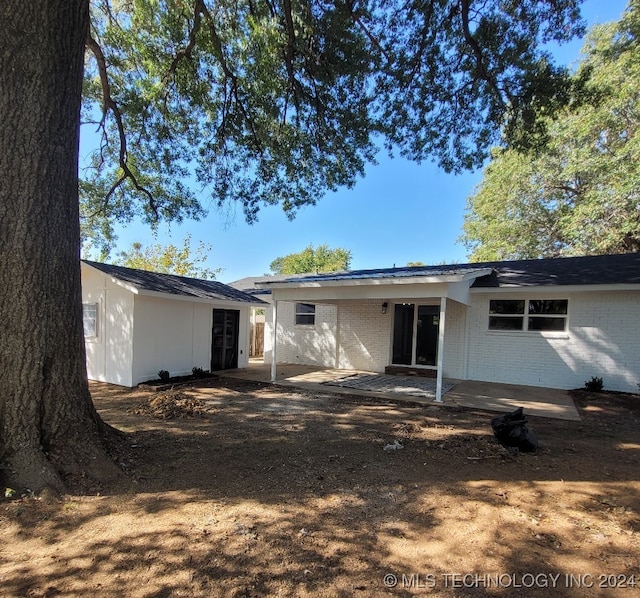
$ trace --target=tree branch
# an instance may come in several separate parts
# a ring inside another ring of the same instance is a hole
[[[495,78],[489,72],[485,64],[483,52],[480,46],[472,34],[470,30],[469,12],[470,8],[470,0],[460,0],[461,12],[462,28],[465,41],[471,49],[475,58],[476,70],[476,76],[485,81],[491,88],[494,92],[502,107],[504,107],[505,103],[500,89]]]
[[[283,125],[286,120],[286,116],[289,93],[293,97],[297,118],[299,115],[299,100],[296,91],[296,81],[294,69],[295,51],[295,29],[293,21],[291,0],[283,0],[283,4],[287,37],[287,44],[284,53],[285,62],[289,81],[289,91],[285,103],[285,107],[283,115]]]
[[[127,179],[131,181],[136,190],[145,195],[157,220],[158,217],[158,209],[153,195],[144,187],[140,184],[128,165],[127,140],[121,112],[117,104],[111,95],[111,90],[107,70],[106,59],[98,42],[88,32],[85,42],[86,47],[92,52],[96,60],[101,83],[103,96],[102,117],[99,127],[106,131],[106,119],[110,111],[113,115],[118,133],[119,141],[119,165],[124,173],[111,187],[105,196],[104,201],[105,208],[113,194]]]
[[[193,26],[189,32],[189,36],[187,45],[177,52],[168,70],[163,79],[163,82],[167,82],[175,73],[179,64],[182,60],[191,58],[194,47],[195,49],[197,35],[200,29],[202,13],[200,9],[201,0],[194,0],[193,19],[194,17]]]
[[[348,2],[349,11],[354,22],[362,31],[366,35],[370,42],[380,53],[386,60],[390,66],[393,62],[392,57],[382,46],[380,42],[363,22],[359,15],[354,1]]]
[[[246,124],[249,129],[256,144],[256,149],[263,154],[263,148],[255,129],[254,123],[244,106],[239,96],[238,89],[239,89],[238,78],[228,65],[224,54],[222,42],[215,27],[214,20],[205,3],[204,0],[195,0],[197,8],[205,18],[212,39],[214,51],[222,69],[227,78],[231,81],[232,89],[232,94]]]

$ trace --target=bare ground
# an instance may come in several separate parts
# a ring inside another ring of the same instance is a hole
[[[129,433],[130,452],[121,457],[127,475],[112,487],[88,488],[60,498],[25,498],[0,502],[0,596],[225,596],[552,596],[640,596],[640,397],[632,395],[575,393],[582,423],[531,417],[528,423],[542,445],[537,453],[512,455],[494,440],[489,423],[493,413],[313,393],[222,378],[185,389],[163,402],[156,393],[95,384],[92,388],[95,402],[105,421]],[[383,450],[397,439],[403,449]]]

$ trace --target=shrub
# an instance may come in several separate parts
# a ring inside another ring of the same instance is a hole
[[[585,389],[592,392],[598,392],[602,391],[603,387],[603,378],[593,376],[591,379],[585,382]]]
[[[193,367],[192,369],[192,373],[195,378],[202,378],[207,376],[208,372],[199,367]]]
[[[160,370],[158,373],[160,380],[165,381],[169,381],[170,379],[170,375],[169,371],[165,370]]]

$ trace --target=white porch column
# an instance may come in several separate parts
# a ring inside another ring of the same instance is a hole
[[[271,358],[271,383],[276,381],[277,372],[276,361],[277,357],[276,353],[277,339],[277,309],[278,301],[274,300],[273,304],[272,317],[272,332],[271,339],[272,343]]]
[[[446,297],[441,297],[440,308],[439,323],[438,332],[439,330],[438,338],[437,367],[436,402],[442,402],[442,389],[443,367],[444,340],[445,328],[446,304]]]

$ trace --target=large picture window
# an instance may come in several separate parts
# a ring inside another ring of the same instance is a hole
[[[315,325],[315,305],[306,303],[296,303],[295,308],[295,325]]]
[[[496,299],[490,300],[489,311],[489,330],[500,331],[565,331],[567,327],[568,299],[541,299],[513,300]]]

